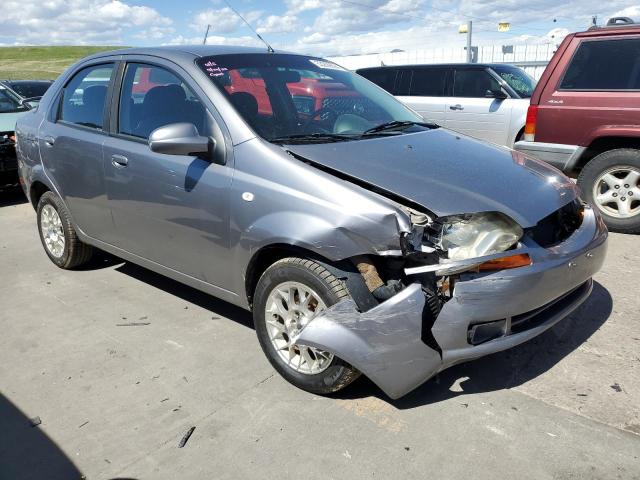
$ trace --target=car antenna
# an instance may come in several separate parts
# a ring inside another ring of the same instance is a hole
[[[275,51],[267,41],[260,35],[242,15],[230,4],[228,0],[224,0],[225,4],[240,18],[257,37],[261,41],[267,46],[267,51],[270,53],[274,53]]]

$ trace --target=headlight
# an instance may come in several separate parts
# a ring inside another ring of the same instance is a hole
[[[437,241],[437,246],[448,253],[449,260],[461,260],[483,256],[501,252],[506,250],[512,246],[521,238],[523,231],[521,227],[505,215],[495,212],[447,217],[437,221],[442,226]]]

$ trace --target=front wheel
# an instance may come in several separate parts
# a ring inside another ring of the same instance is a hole
[[[326,394],[340,390],[355,380],[361,374],[350,365],[329,352],[294,343],[292,339],[317,315],[322,311],[341,300],[350,297],[345,284],[317,262],[301,258],[289,257],[276,262],[265,271],[258,282],[254,298],[253,314],[256,332],[263,351],[272,365],[287,381],[304,390],[319,394]]]
[[[600,211],[609,230],[624,233],[640,233],[640,150],[634,149],[615,149],[600,154],[587,163],[581,172],[577,181],[586,200],[595,206]]]

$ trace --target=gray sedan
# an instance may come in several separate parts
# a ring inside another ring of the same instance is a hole
[[[291,384],[322,395],[342,389],[364,373],[392,398],[400,397],[448,366],[514,346],[541,333],[566,316],[590,295],[593,275],[604,262],[607,231],[598,213],[580,200],[576,186],[559,171],[510,150],[474,140],[427,123],[379,87],[329,61],[314,57],[237,47],[187,46],[106,52],[83,59],[63,74],[45,94],[38,109],[26,113],[17,123],[17,144],[22,184],[37,213],[39,233],[47,255],[58,267],[71,269],[86,263],[99,248],[252,311],[258,340],[272,366]]]

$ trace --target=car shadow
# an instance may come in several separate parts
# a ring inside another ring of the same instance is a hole
[[[217,315],[229,319],[249,328],[253,329],[253,322],[251,313],[246,310],[194,288],[173,280],[167,277],[129,262],[125,262],[114,270],[129,276],[188,302],[192,303]]]
[[[20,187],[12,187],[4,189],[0,189],[0,208],[3,207],[18,205],[22,204],[27,203],[27,199],[24,193]]]
[[[37,421],[32,422],[25,414],[4,395],[0,394],[0,478],[16,480],[22,480],[46,478],[52,480],[78,479],[83,478],[82,474],[69,458],[52,439],[47,436],[43,429],[47,419],[43,417],[41,425],[34,425]]]
[[[452,367],[442,372],[402,398],[393,401],[368,379],[362,379],[343,392],[335,394],[336,398],[355,399],[373,396],[381,399],[400,409],[408,409],[439,402],[457,397],[512,388],[523,384],[546,372],[581,345],[603,325],[612,312],[613,303],[611,295],[601,284],[595,282],[592,294],[576,311],[550,329],[530,341],[508,350]]]
[[[598,330],[610,316],[613,306],[612,296],[600,283],[594,282],[593,290],[586,302],[565,319],[534,339],[511,349],[449,368],[405,396],[397,400],[390,399],[372,382],[366,378],[362,378],[347,389],[333,394],[333,398],[354,399],[375,396],[400,409],[408,409],[443,401],[460,396],[512,388],[523,384],[546,372],[581,345]],[[142,267],[101,252],[105,256],[104,265],[108,266],[110,262],[121,263],[115,270],[223,317],[253,329],[252,314],[239,307]],[[97,269],[104,264],[99,259]]]

